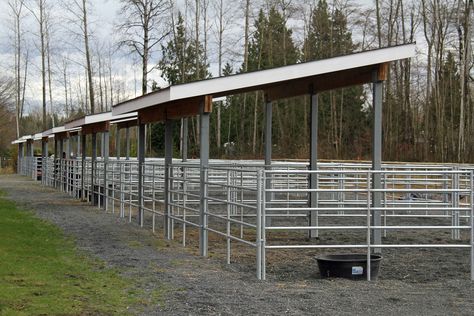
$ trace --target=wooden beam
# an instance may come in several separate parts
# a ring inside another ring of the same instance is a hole
[[[198,97],[186,100],[182,100],[178,101],[150,107],[143,109],[138,111],[138,117],[141,123],[163,122],[163,121],[171,119],[178,119],[186,117],[195,116],[199,114],[200,107],[200,103],[204,101],[204,112],[208,113],[212,112],[212,96],[208,95],[206,96]]]
[[[212,95],[206,95],[204,98],[204,105],[203,112],[206,113],[211,113],[212,111],[213,99]]]
[[[102,132],[106,132],[109,130],[110,124],[109,122],[97,122],[99,123],[95,123],[82,126],[82,134],[90,134]]]
[[[56,133],[55,135],[55,139],[62,140],[62,139],[66,139],[68,136],[67,132],[59,132],[61,133]]]
[[[127,128],[137,126],[138,124],[138,120],[136,119],[134,120],[133,120],[117,123],[116,124],[119,129]]]
[[[389,63],[381,63],[383,64],[379,64],[379,66],[377,74],[378,80],[383,81],[387,80],[388,77]]]
[[[360,68],[352,69],[331,73],[311,77],[303,78],[271,86],[264,89],[266,94],[270,100],[276,100],[308,94],[309,89],[313,89],[314,92],[320,92],[345,87],[372,82],[372,74],[374,69],[378,69],[379,65]]]

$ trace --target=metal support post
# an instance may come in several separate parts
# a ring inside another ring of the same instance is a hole
[[[66,140],[66,150],[65,159],[63,163],[64,167],[63,174],[64,174],[64,178],[65,186],[64,184],[65,191],[69,193],[72,188],[72,164],[70,160],[71,159],[72,141],[71,137],[69,134]]]
[[[79,132],[76,136],[77,147],[76,152],[76,157],[79,157],[79,154],[81,150],[81,135],[80,137]]]
[[[109,158],[109,133],[110,132],[107,131],[103,132],[103,186],[104,184],[103,190],[104,208],[107,212],[108,208],[108,193],[107,172],[107,166]]]
[[[187,161],[188,155],[188,136],[189,138],[188,131],[188,118],[183,118],[182,121],[182,140],[181,157],[183,162]]]
[[[60,191],[64,191],[64,187],[63,184],[65,180],[65,175],[63,171],[64,161],[64,154],[63,156],[64,150],[64,139],[61,138],[59,141],[59,179]]]
[[[92,133],[92,142],[91,147],[92,145],[91,165],[91,174],[90,193],[91,200],[92,204],[94,204],[96,195],[94,192],[94,174],[96,169],[97,151],[97,135],[96,133]]]
[[[171,231],[171,224],[169,216],[171,213],[171,208],[169,204],[171,200],[171,195],[169,191],[172,186],[170,179],[172,176],[172,171],[169,169],[172,163],[173,145],[173,132],[174,122],[171,120],[166,120],[165,123],[165,183],[164,181],[165,189],[165,203],[164,218],[165,238],[170,239],[171,237],[170,233]]]
[[[318,169],[317,163],[318,151],[318,95],[311,91],[310,100],[310,120],[311,118],[310,127],[310,172]],[[309,216],[309,226],[319,226],[318,211],[311,210]],[[310,208],[318,208],[318,192],[310,192],[309,200],[309,204]],[[314,173],[310,173],[309,180],[309,185],[310,189],[318,189],[318,174]],[[319,230],[309,230],[309,238],[315,238],[319,237]]]
[[[120,129],[117,124],[116,135],[115,143],[116,149],[116,159],[119,160],[120,160],[121,151],[120,137]]]
[[[86,159],[86,134],[81,134],[81,146],[82,144],[81,153],[81,197],[82,201],[87,201],[85,191],[85,179]]]
[[[101,133],[100,142],[100,157],[103,157],[104,155],[104,133]]]
[[[67,138],[66,149],[66,159],[70,159],[72,150],[72,140],[70,136]]]
[[[128,126],[126,129],[126,160],[130,160],[130,129]]]
[[[47,140],[46,138],[45,145],[45,155],[44,160],[42,163],[43,168],[44,172],[42,175],[43,178],[44,176],[44,183],[45,185],[49,185],[49,175],[51,172],[48,168],[49,156],[48,158],[49,152],[49,148],[48,150],[49,144],[48,138]]]
[[[64,187],[63,184],[65,180],[65,176],[63,171],[64,159],[63,153],[64,151],[64,140],[61,138],[59,141],[59,181],[60,191],[64,191]]]
[[[272,152],[272,101],[267,99],[265,107],[265,124],[264,147],[264,158],[265,170],[271,170]],[[271,189],[271,185],[272,183],[270,174],[266,174],[266,181],[265,185],[266,189]],[[266,203],[270,203],[272,199],[272,192],[266,192]],[[272,222],[270,216],[265,222],[270,227]]]
[[[58,167],[57,163],[58,159],[58,154],[59,148],[58,150],[58,145],[59,139],[58,141],[57,137],[54,137],[54,151],[53,170],[53,185],[56,189],[57,188],[58,176]]]
[[[47,139],[42,139],[41,142],[41,149],[42,147],[41,156],[41,181],[44,186],[45,182],[46,168],[47,150]]]
[[[23,143],[19,143],[18,146],[18,154],[17,169],[17,173],[20,174],[21,174],[22,170],[23,160],[23,150],[24,146]]]
[[[200,115],[200,213],[199,217],[200,229],[200,252],[201,256],[207,256],[208,244],[207,217],[207,207],[208,203],[206,198],[208,185],[206,184],[207,180],[207,170],[209,162],[209,121],[210,117],[209,113],[204,113],[204,108],[205,104],[201,102]]]
[[[59,156],[61,160],[63,159],[64,145],[64,141],[65,140],[61,139],[59,141],[59,152],[60,150]]]
[[[383,82],[376,79],[378,73],[374,71],[373,94],[373,118],[374,122],[373,129],[373,146],[372,169],[379,172],[372,174],[372,188],[377,190],[382,188],[381,178],[382,154],[382,98]],[[374,226],[381,226],[382,222],[381,220],[382,192],[373,192],[372,197],[372,215],[371,224]],[[373,244],[382,244],[381,229],[374,229],[372,236],[373,236]],[[381,252],[381,248],[374,248],[374,252],[379,253]]]
[[[139,122],[138,129],[138,207],[138,225],[143,226],[144,207],[143,190],[143,183],[144,179],[143,172],[143,166],[145,159],[145,143],[146,139],[145,134],[145,125]]]
[[[27,158],[26,165],[25,175],[27,175],[31,176],[30,172],[31,164],[31,144],[30,140],[27,140],[26,145],[26,154]]]

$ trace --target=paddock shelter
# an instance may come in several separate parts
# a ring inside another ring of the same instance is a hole
[[[265,70],[175,85],[114,105],[111,112],[88,115],[47,131],[13,141],[18,147],[18,173],[30,176],[44,185],[55,187],[79,199],[91,203],[126,220],[162,233],[169,239],[181,238],[183,245],[197,243],[201,256],[207,256],[209,248],[224,245],[226,262],[230,264],[236,252],[251,253],[258,279],[265,279],[268,252],[289,251],[363,251],[367,256],[367,279],[370,280],[370,253],[382,253],[387,249],[412,248],[458,248],[468,254],[470,279],[474,280],[473,207],[473,167],[469,165],[452,165],[382,163],[382,92],[390,62],[414,57],[415,44],[406,44]],[[371,163],[318,162],[318,93],[332,89],[371,83],[373,110],[372,159]],[[264,160],[221,160],[209,158],[210,113],[213,109],[213,100],[227,96],[261,90],[265,97]],[[310,163],[272,161],[272,102],[301,95],[310,95]],[[187,123],[183,125],[181,159],[173,158],[173,131],[178,120],[184,121],[193,116],[199,117],[199,159],[187,159]],[[164,138],[165,153],[163,158],[145,158],[145,124],[162,121],[165,126]],[[410,243],[402,239],[383,243],[388,237],[405,231],[430,232],[427,238],[414,240]],[[131,157],[130,133],[137,131],[136,157]],[[115,126],[115,156],[110,156],[110,129]],[[435,238],[438,231],[449,232],[449,238],[440,242]],[[41,156],[34,157],[34,143],[41,141]],[[350,231],[345,239],[324,239],[329,234],[342,235]],[[54,155],[48,157],[48,142],[54,139]],[[121,154],[125,145],[125,157]]]

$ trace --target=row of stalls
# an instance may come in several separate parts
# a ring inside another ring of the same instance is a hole
[[[231,242],[244,244],[255,250],[256,270],[258,279],[265,279],[265,251],[269,249],[290,248],[306,249],[325,248],[320,244],[273,246],[267,243],[267,230],[294,230],[305,233],[309,240],[315,239],[324,228],[319,221],[322,211],[335,210],[326,205],[322,208],[322,200],[335,195],[348,197],[347,211],[357,210],[364,224],[348,226],[362,231],[365,240],[350,247],[367,249],[368,253],[381,251],[386,217],[382,209],[388,205],[385,175],[382,170],[382,92],[390,63],[414,57],[415,44],[407,44],[272,69],[176,85],[115,105],[111,112],[88,115],[35,135],[22,137],[12,143],[19,145],[18,173],[41,179],[43,184],[53,186],[83,200],[88,201],[141,225],[162,230],[165,237],[172,238],[179,235],[185,245],[193,235],[185,231],[195,230],[201,256],[208,256],[209,233],[214,233],[227,241],[227,262],[231,260]],[[371,84],[373,116],[373,153],[371,165],[340,171],[318,163],[318,92],[367,83]],[[231,162],[209,159],[210,116],[214,99],[263,89],[265,97],[265,111],[264,160],[256,163]],[[300,169],[292,166],[277,165],[272,160],[272,105],[276,100],[309,94],[310,106],[310,151],[309,164]],[[164,158],[145,158],[146,123],[164,122]],[[187,160],[187,119],[194,116],[199,118],[199,159]],[[176,145],[173,141],[173,133],[179,121],[182,126],[181,158],[173,157]],[[130,157],[130,132],[137,132],[136,158]],[[470,182],[466,180],[469,185],[442,193],[471,194]],[[467,211],[470,205],[450,205],[460,214]],[[36,158],[33,153],[34,142],[41,142],[41,154]],[[321,183],[338,174],[337,185]],[[337,214],[344,214],[343,202],[339,197]],[[471,226],[461,226],[459,222],[453,222],[455,227],[473,230]],[[115,140],[110,140],[111,126],[115,126]],[[54,156],[47,156],[52,142]],[[431,208],[425,200],[422,211]],[[116,155],[110,157],[111,142]],[[346,185],[340,186],[340,179],[346,179]],[[450,170],[443,177],[456,175]],[[472,242],[461,247],[472,248]],[[401,190],[394,185],[392,190]],[[281,222],[290,218],[292,222]]]

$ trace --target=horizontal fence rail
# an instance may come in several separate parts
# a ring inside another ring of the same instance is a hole
[[[21,174],[82,200],[87,201],[119,217],[164,234],[167,239],[179,238],[184,246],[198,238],[201,247],[207,250],[209,246],[207,234],[225,243],[227,264],[231,262],[233,243],[254,248],[257,278],[266,278],[266,252],[281,249],[365,249],[367,254],[387,248],[470,248],[471,279],[474,279],[473,182],[473,165],[384,164],[381,170],[373,171],[368,163],[318,163],[318,170],[308,170],[308,164],[297,162],[276,162],[268,167],[258,161],[239,161],[211,160],[207,167],[201,168],[197,159],[184,162],[176,159],[166,165],[164,159],[148,159],[141,165],[136,159],[88,158],[22,157],[18,162],[18,169]],[[276,234],[296,232],[312,236],[325,232],[348,232],[360,232],[361,236],[357,243],[322,244],[302,236],[301,243],[271,238]],[[374,241],[374,235],[380,233],[384,237],[409,231],[428,231],[433,231],[433,243],[380,243]],[[442,244],[435,241],[438,231],[450,231],[451,242]],[[373,187],[374,176],[380,179],[380,187]],[[376,216],[381,219],[380,224],[373,223]],[[199,237],[194,236],[194,232],[199,232]],[[310,185],[312,176],[315,181]]]

